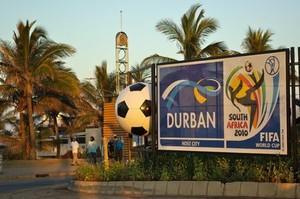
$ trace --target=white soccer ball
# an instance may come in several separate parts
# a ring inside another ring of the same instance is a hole
[[[150,125],[151,119],[151,85],[146,83],[139,82],[128,86],[120,92],[115,105],[115,113],[118,121],[121,127],[128,133],[140,136],[144,136],[149,134]]]

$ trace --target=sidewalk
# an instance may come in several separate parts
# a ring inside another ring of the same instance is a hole
[[[73,175],[75,170],[78,166],[71,166],[71,159],[42,159],[40,160],[18,160],[4,161],[3,164],[3,172],[0,176],[0,180],[1,180],[23,179],[28,178],[44,177],[51,176],[68,176]],[[86,160],[80,159],[80,162],[84,162]]]

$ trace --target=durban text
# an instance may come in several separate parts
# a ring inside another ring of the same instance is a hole
[[[201,112],[197,113],[193,112],[179,112],[175,113],[167,113],[167,128],[212,128],[216,128],[216,117],[215,112]]]

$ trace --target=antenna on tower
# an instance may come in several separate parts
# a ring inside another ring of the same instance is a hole
[[[122,24],[123,26],[122,21],[122,12],[124,11],[120,10],[120,29],[122,32]]]

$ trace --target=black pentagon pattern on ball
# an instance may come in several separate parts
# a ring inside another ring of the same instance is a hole
[[[131,133],[135,135],[142,136],[146,134],[147,132],[148,131],[144,129],[146,128],[140,127],[131,127]]]
[[[118,116],[125,118],[127,113],[129,109],[125,101],[123,101],[119,103],[117,108],[117,112]]]
[[[134,84],[129,87],[130,91],[141,91],[146,85],[141,83],[137,83],[135,84]]]
[[[151,115],[151,101],[149,100],[145,100],[141,106],[140,105],[140,110],[143,112],[146,117],[152,116]]]

